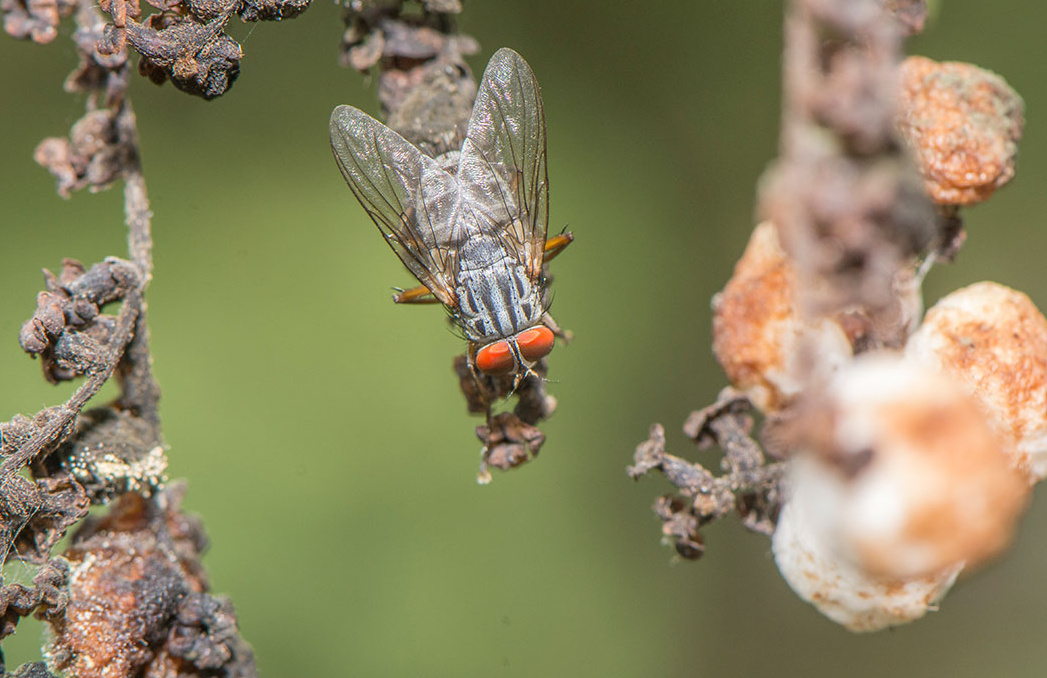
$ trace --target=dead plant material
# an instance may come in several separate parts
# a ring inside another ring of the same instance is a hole
[[[208,594],[199,557],[206,542],[198,522],[178,510],[184,487],[162,491],[166,455],[160,433],[159,386],[153,378],[143,295],[152,275],[151,213],[139,159],[136,119],[127,96],[130,70],[126,42],[143,48],[144,60],[184,87],[207,97],[227,89],[236,68],[230,55],[240,49],[219,31],[226,17],[208,23],[170,19],[181,12],[172,5],[138,23],[141,8],[135,0],[105,0],[99,5],[76,3],[78,65],[65,82],[65,90],[86,94],[87,110],[65,138],[47,139],[37,147],[35,159],[56,177],[58,194],[66,197],[76,189],[102,190],[122,178],[129,258],[109,257],[90,267],[66,258],[57,274],[46,271],[33,316],[23,325],[19,339],[24,350],[41,361],[45,378],[53,383],[85,378],[69,400],[29,416],[17,415],[0,426],[0,563],[15,559],[40,565],[32,587],[0,582],[0,638],[12,634],[19,619],[31,614],[49,621],[54,632],[48,653],[53,668],[77,676],[255,676],[252,651],[239,636],[230,602]],[[107,516],[84,521],[65,557],[50,554],[56,543],[96,505],[115,500],[117,504]],[[85,405],[114,374],[121,390],[113,404],[80,414]],[[18,5],[2,0],[6,28],[19,21]],[[23,665],[14,675],[51,676],[41,663]],[[32,6],[36,18],[50,22],[55,17],[40,3]],[[254,7],[254,13],[289,16],[294,12]],[[107,25],[98,7],[113,17]]]
[[[90,503],[86,491],[70,474],[59,472],[50,477],[39,478],[34,482],[20,476],[0,477],[0,492],[4,493],[0,505],[0,522],[3,541],[0,552],[5,561],[12,558],[32,563],[42,563],[49,557],[51,549],[64,535],[67,530],[87,515]]]
[[[140,73],[159,85],[169,80],[177,89],[209,100],[222,95],[232,86],[239,74],[243,52],[239,44],[225,32],[229,18],[239,16],[244,22],[275,21],[293,18],[306,10],[311,0],[146,0],[159,11],[143,17],[139,0],[102,0],[98,6],[112,18],[96,39],[97,52],[103,59],[125,58],[129,44],[141,57],[138,67]]]
[[[117,112],[108,109],[90,110],[73,125],[68,138],[48,138],[38,145],[34,154],[36,162],[51,172],[58,180],[58,192],[63,197],[69,197],[72,192],[86,187],[95,192],[106,189],[120,177],[125,159],[121,156],[127,150],[117,142],[116,121]]]
[[[514,468],[536,457],[546,437],[535,425],[552,414],[556,407],[556,399],[545,392],[545,378],[548,363],[543,359],[533,367],[534,374],[525,378],[516,388],[517,403],[513,411],[492,415],[492,404],[514,394],[514,376],[491,376],[471,369],[465,354],[455,357],[454,368],[470,413],[487,415],[486,424],[476,427],[476,434],[482,445],[480,470],[477,478],[483,484],[490,482],[491,477],[488,468],[507,470]]]
[[[655,470],[660,471],[679,491],[679,495],[659,497],[653,509],[663,523],[663,534],[672,541],[678,553],[685,558],[694,559],[704,553],[704,540],[699,531],[702,526],[731,513],[738,514],[746,528],[768,536],[773,530],[781,502],[779,485],[786,467],[781,463],[767,463],[760,447],[750,436],[753,423],[752,406],[746,397],[733,389],[725,388],[715,404],[689,415],[683,431],[702,450],[716,447],[723,451],[720,476],[700,465],[666,453],[664,428],[659,424],[652,425],[649,438],[636,448],[633,465],[628,470],[630,477],[637,479]]]
[[[426,11],[416,16],[404,14],[401,3],[350,3],[344,18],[346,26],[342,41],[342,64],[364,73],[379,65],[378,93],[388,125],[427,154],[434,157],[460,148],[476,94],[476,81],[464,57],[479,52],[479,44],[472,37],[457,33],[453,18],[462,9],[457,2],[424,2]]]
[[[489,418],[487,423],[476,428],[476,434],[482,443],[480,470],[478,474],[478,481],[482,484],[490,483],[491,478],[488,468],[492,467],[504,471],[518,466],[536,457],[545,439],[545,435],[536,427],[524,421],[513,412],[503,412]]]
[[[912,263],[930,248],[946,220],[939,221],[895,132],[896,75],[904,36],[921,29],[927,10],[921,0],[793,0],[786,10],[781,155],[762,182],[758,211],[772,223],[759,226],[730,283],[714,302],[716,356],[734,382],[749,391],[767,415],[764,433],[775,462],[768,463],[759,444],[752,437],[752,403],[740,392],[725,388],[714,405],[691,414],[683,430],[702,449],[715,446],[724,451],[720,475],[666,452],[664,430],[655,423],[648,440],[637,446],[629,473],[634,479],[656,469],[680,490],[680,495],[660,498],[655,507],[664,531],[685,557],[701,553],[700,526],[730,513],[738,513],[748,529],[771,535],[782,507],[784,470],[791,454],[790,431],[801,425],[793,404],[811,383],[824,379],[854,352],[903,344],[919,314],[919,279]],[[829,333],[840,350],[827,350]],[[832,332],[812,330],[831,325]]]
[[[59,678],[48,671],[46,665],[42,662],[31,662],[23,665],[12,673],[3,673],[3,678]],[[4,667],[0,661],[0,672]]]

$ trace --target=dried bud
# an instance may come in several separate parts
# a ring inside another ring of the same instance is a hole
[[[819,349],[819,364],[834,367],[850,359],[852,350],[846,334],[837,322],[825,319],[812,326],[802,318],[795,298],[797,278],[793,262],[780,246],[776,226],[765,221],[755,229],[743,256],[737,263],[732,277],[722,292],[714,298],[713,351],[731,382],[748,396],[764,412],[773,412],[782,409],[799,393],[804,383],[802,358],[800,348],[806,336]]]
[[[914,55],[901,64],[901,93],[897,124],[900,133],[915,153],[927,192],[937,204],[970,205],[984,200],[1013,177],[1017,146],[1023,128],[1023,102],[1019,95],[998,75],[970,64],[955,62],[936,62]]]
[[[310,4],[310,0],[243,0],[243,4],[239,12],[241,19],[246,22],[261,21],[278,21],[295,17],[305,11]]]
[[[906,355],[935,367],[965,386],[967,390],[982,407],[990,423],[1009,444],[1005,447],[1014,466],[1032,483],[1047,477],[1047,320],[1025,294],[995,283],[981,282],[956,291],[941,299],[927,314],[922,325],[906,345]]]
[[[57,191],[63,197],[68,197],[74,191],[88,186],[92,191],[104,190],[120,176],[126,156],[126,151],[120,143],[116,127],[116,114],[108,109],[97,109],[89,111],[72,126],[69,138],[49,138],[42,141],[34,151],[34,160],[53,174],[58,181]]]
[[[0,16],[2,14],[4,30],[13,37],[20,39],[30,38],[35,42],[41,44],[50,43],[57,35],[57,28],[60,17],[68,16],[77,5],[70,0],[0,0]]]
[[[853,632],[870,632],[911,622],[936,609],[936,604],[948,591],[963,566],[956,565],[934,574],[909,579],[877,578],[857,567],[834,550],[823,532],[818,529],[818,521],[805,513],[811,508],[810,502],[790,502],[782,510],[773,537],[772,546],[776,564],[783,576],[797,595],[814,605],[822,614]]]
[[[105,36],[105,27],[109,24],[95,6],[81,6],[77,22],[78,26],[73,36],[78,49],[80,63],[67,78],[64,85],[65,90],[69,92],[91,92],[104,89],[106,93],[106,105],[112,107],[123,97],[127,83],[127,71],[124,67],[128,57],[127,50],[118,50],[105,55],[97,47]]]
[[[504,471],[520,465],[536,457],[545,440],[545,435],[536,427],[523,421],[512,412],[503,412],[491,418],[489,424],[478,426],[475,433],[483,444],[481,464],[478,480],[480,484],[490,483],[491,477],[487,469],[490,466]]]
[[[65,300],[59,295],[45,291],[38,293],[36,313],[22,326],[19,337],[23,350],[34,355],[41,353],[47,348],[51,340],[63,332],[65,325],[65,318],[63,308]]]
[[[679,496],[665,495],[656,500],[653,508],[654,512],[662,522],[662,532],[665,541],[671,543],[679,556],[688,560],[697,560],[704,554],[705,546],[704,539],[699,530],[699,521],[695,513],[693,505],[684,498]]]
[[[824,390],[805,402],[802,451],[793,461],[790,500],[811,525],[803,529],[818,533],[824,546],[870,576],[893,579],[934,576],[961,564],[973,565],[999,552],[1009,543],[1016,522],[1026,505],[1030,487],[1011,466],[999,439],[975,403],[951,379],[894,353],[869,353],[838,372]]]
[[[161,24],[160,30],[156,30],[152,21],[142,24],[129,19],[127,25],[127,39],[143,58],[139,65],[140,71],[158,84],[169,78],[178,89],[208,99],[212,99],[226,92],[239,75],[239,60],[244,56],[238,43],[222,31],[228,17],[222,16],[206,24],[200,24],[190,20],[177,21],[168,25]]]
[[[69,569],[66,560],[54,557],[39,568],[33,579],[34,586],[30,588],[20,584],[0,584],[0,640],[13,634],[19,618],[34,614],[39,618],[51,619],[63,613],[68,600],[66,589]],[[4,673],[3,677],[20,678],[55,678],[45,671],[24,671],[27,665],[23,665],[19,670],[12,674]]]

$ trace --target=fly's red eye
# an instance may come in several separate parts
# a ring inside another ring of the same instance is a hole
[[[509,373],[515,367],[515,359],[507,342],[503,340],[485,346],[478,351],[475,361],[478,369],[487,374],[495,375]]]
[[[552,350],[555,338],[553,332],[547,327],[542,324],[521,332],[515,337],[521,355],[528,361],[536,361],[544,357]]]

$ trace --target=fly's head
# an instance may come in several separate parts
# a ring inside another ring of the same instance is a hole
[[[537,324],[509,337],[497,339],[483,345],[475,344],[475,353],[470,351],[472,363],[479,372],[492,376],[516,374],[516,386],[525,377],[532,372],[535,364],[551,352],[555,339],[554,333],[545,324]]]

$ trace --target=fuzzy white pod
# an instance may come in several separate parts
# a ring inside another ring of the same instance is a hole
[[[1025,294],[993,282],[980,282],[958,290],[939,300],[927,313],[923,323],[906,345],[905,352],[913,360],[934,366],[964,386],[986,412],[990,423],[1006,441],[1013,465],[1033,483],[1047,477],[1047,320]]]
[[[865,353],[840,370],[807,407],[806,445],[793,461],[790,503],[810,507],[802,513],[830,550],[873,577],[897,579],[932,576],[961,563],[974,564],[994,555],[1009,542],[1016,522],[1027,502],[1030,487],[1011,466],[998,437],[969,396],[944,375],[903,358],[899,353]]]
[[[863,570],[834,550],[831,538],[820,529],[819,521],[812,519],[808,512],[817,507],[806,501],[789,501],[783,507],[773,536],[772,547],[775,561],[782,575],[796,594],[813,605],[826,617],[854,632],[870,632],[911,622],[936,609],[938,601],[948,592],[963,566],[958,564],[941,572],[922,577],[905,579],[876,577]]]

